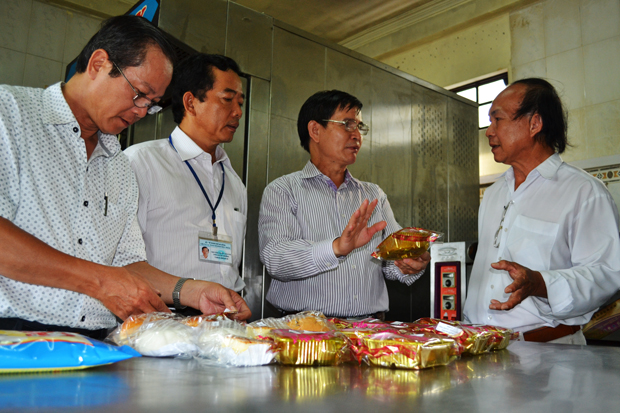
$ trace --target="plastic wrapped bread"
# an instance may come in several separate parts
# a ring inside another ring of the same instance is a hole
[[[199,354],[198,359],[204,363],[209,364],[229,366],[257,366],[273,363],[276,353],[275,345],[271,341],[251,338],[247,336],[247,330],[245,326],[233,321],[222,321],[220,322],[205,324],[201,327],[201,333],[198,340],[199,349]]]

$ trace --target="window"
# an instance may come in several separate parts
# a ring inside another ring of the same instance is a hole
[[[508,83],[507,73],[503,73],[491,77],[473,82],[451,89],[451,91],[480,105],[478,109],[479,129],[487,128],[490,124],[488,113],[491,106],[492,102],[499,93],[505,89]]]

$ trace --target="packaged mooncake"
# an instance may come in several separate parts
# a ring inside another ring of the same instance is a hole
[[[449,338],[443,338],[398,334],[384,332],[374,334],[363,338],[363,342],[369,355],[366,359],[371,365],[411,369],[420,369],[445,365],[458,358],[458,351],[456,342]]]
[[[443,234],[441,233],[416,227],[407,227],[393,233],[377,246],[376,250],[371,255],[375,258],[386,260],[401,260],[407,258],[418,258],[428,250],[431,243],[442,240]]]
[[[313,332],[287,329],[273,330],[271,334],[275,342],[278,351],[277,360],[279,363],[287,365],[305,365],[309,366],[316,365],[338,365],[347,359],[348,343],[347,338],[337,331]]]
[[[471,325],[463,324],[458,322],[434,319],[420,319],[415,322],[410,324],[410,329],[416,333],[430,333],[452,338],[456,340],[461,344],[463,353],[475,355],[484,353],[494,349],[501,349],[506,348],[510,341],[512,334],[512,330],[497,327],[478,325]]]
[[[289,329],[303,331],[309,331],[318,332],[336,330],[335,325],[328,320],[321,312],[315,311],[305,311],[293,315],[289,315],[281,318],[267,318],[255,321],[247,325],[248,335],[255,338],[267,338],[271,337],[271,331],[278,329]]]
[[[198,339],[199,353],[197,359],[204,364],[210,365],[233,366],[256,366],[270,364],[274,359],[277,351],[272,341],[255,339],[247,336],[245,326],[230,320],[227,322],[204,324],[201,329],[201,333]]]

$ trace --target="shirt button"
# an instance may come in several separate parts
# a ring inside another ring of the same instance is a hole
[[[74,127],[73,130],[73,132],[77,133],[79,130],[77,127]]]
[[[81,239],[82,238],[78,239],[78,244],[82,245],[83,244],[83,240]]]
[[[493,317],[489,315],[488,318],[488,320],[491,320],[492,318]]]
[[[356,265],[352,265],[352,269],[356,269]]]
[[[507,232],[508,228],[505,228],[504,231]]]
[[[491,285],[490,288],[493,289],[494,287],[494,285]]]
[[[89,205],[88,201],[84,201],[83,205],[86,207],[88,207],[88,203]]]

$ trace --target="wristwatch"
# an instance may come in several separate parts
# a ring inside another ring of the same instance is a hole
[[[186,281],[190,280],[194,280],[194,278],[180,278],[177,282],[172,293],[173,302],[175,309],[179,310],[183,310],[188,306],[182,306],[181,303],[180,298],[180,294],[182,287]]]

